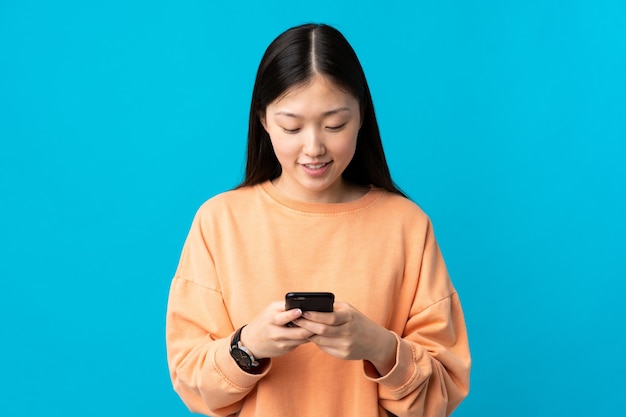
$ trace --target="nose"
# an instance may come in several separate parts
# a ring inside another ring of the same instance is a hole
[[[323,133],[316,129],[311,129],[305,137],[303,145],[303,151],[307,156],[314,157],[320,156],[324,154],[326,150],[324,144]]]

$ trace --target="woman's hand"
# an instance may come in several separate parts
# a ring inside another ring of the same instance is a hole
[[[301,345],[310,342],[309,338],[314,334],[305,328],[286,326],[291,322],[302,316],[302,311],[298,309],[294,309],[286,311],[284,301],[278,301],[272,303],[259,313],[256,318],[246,325],[242,331],[240,338],[242,345],[246,347],[256,359],[269,358],[284,355]]]
[[[326,353],[337,358],[347,360],[366,360],[371,362],[381,375],[385,375],[392,369],[395,364],[397,344],[396,337],[387,329],[373,322],[348,303],[335,302],[333,313],[309,312],[303,313],[302,317],[293,321],[297,326],[313,334],[308,339],[317,345]]]

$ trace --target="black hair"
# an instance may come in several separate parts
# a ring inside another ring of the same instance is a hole
[[[316,74],[327,77],[358,100],[362,117],[362,125],[358,133],[355,154],[342,175],[346,181],[361,185],[373,185],[401,195],[406,196],[392,181],[384,152],[370,92],[364,72],[356,54],[346,39],[336,28],[323,24],[303,24],[289,29],[281,34],[269,45],[259,65],[254,86],[250,108],[246,166],[245,177],[239,187],[254,185],[278,177],[281,173],[281,167],[274,153],[269,136],[261,122],[268,105],[292,88],[306,84]]]

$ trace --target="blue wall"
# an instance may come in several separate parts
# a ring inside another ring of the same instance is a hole
[[[626,3],[622,1],[529,1],[353,2],[234,2],[231,6],[204,1],[0,1],[0,308],[1,350],[0,416],[189,416],[170,386],[165,360],[164,319],[168,286],[193,214],[205,199],[236,184],[242,176],[248,106],[256,67],[267,44],[287,26],[318,20],[337,26],[353,44],[368,75],[392,172],[398,183],[430,214],[466,312],[474,358],[471,393],[455,416],[577,416],[622,414],[626,371],[624,329],[626,175]]]

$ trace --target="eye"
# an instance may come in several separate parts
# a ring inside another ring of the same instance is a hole
[[[290,134],[294,134],[299,132],[301,128],[289,129],[282,127],[282,129],[285,133]]]
[[[342,129],[347,123],[348,122],[335,126],[327,126],[326,129],[330,131],[338,131]]]

